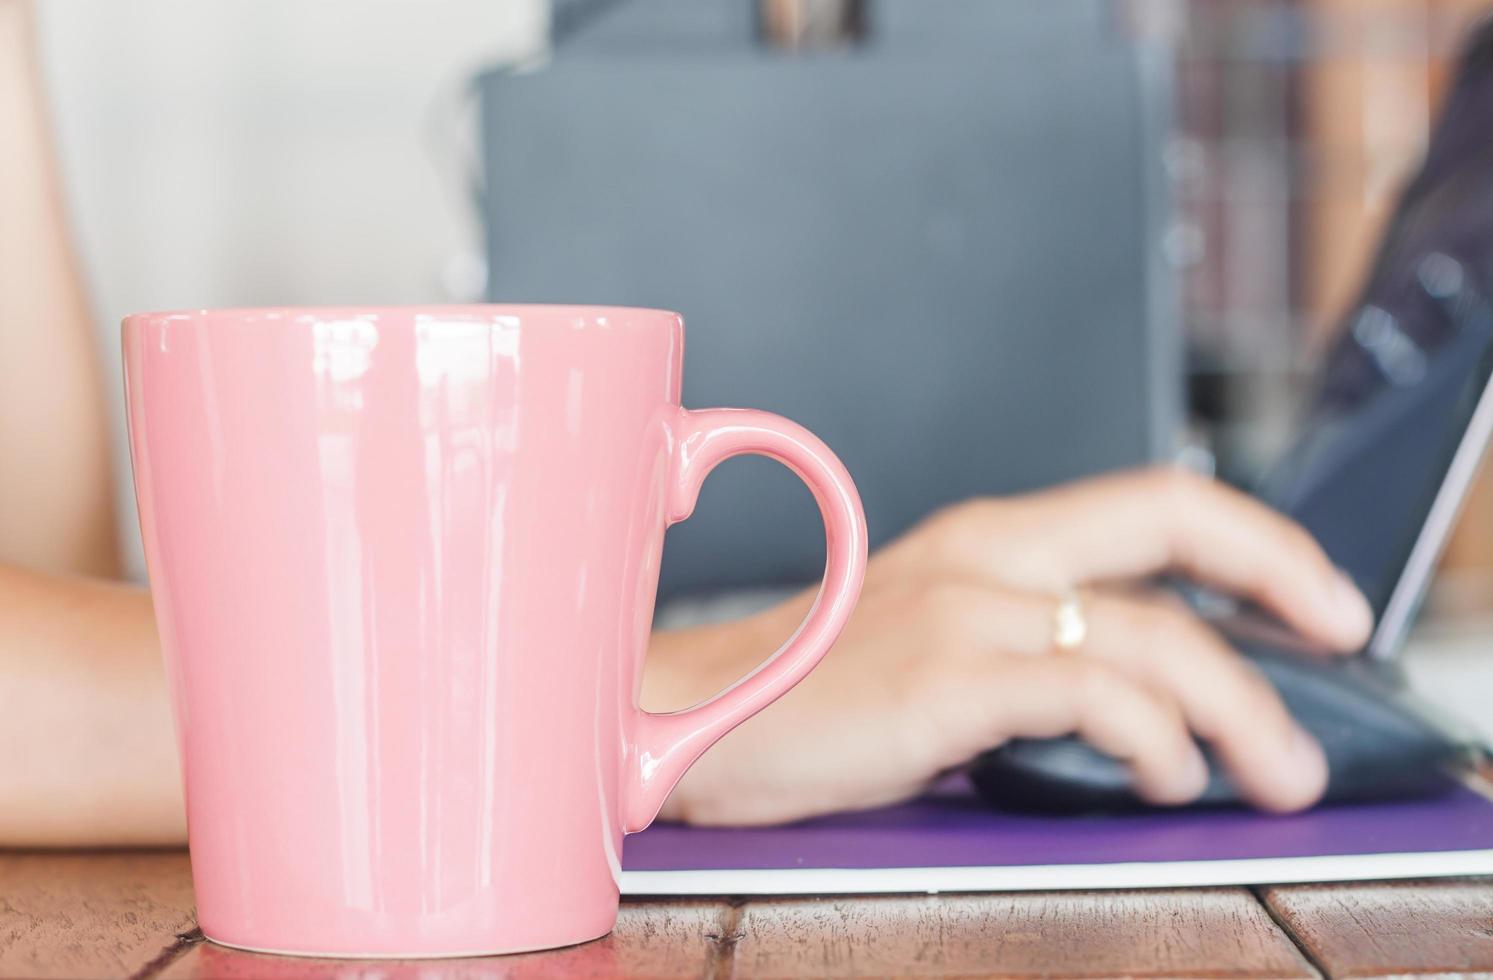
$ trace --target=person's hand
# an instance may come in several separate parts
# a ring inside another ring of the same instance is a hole
[[[1354,650],[1365,642],[1373,624],[1368,604],[1302,528],[1237,491],[1179,469],[1113,475],[1023,497],[973,500],[936,513],[872,557],[859,605],[837,646],[801,685],[721,740],[688,772],[664,808],[663,817],[707,824],[769,823],[893,802],[915,795],[943,773],[1010,738],[1076,734],[1128,764],[1141,797],[1161,805],[1188,802],[1203,790],[1207,771],[1192,736],[1209,743],[1247,799],[1265,810],[1290,811],[1315,803],[1325,786],[1326,766],[1319,746],[1295,724],[1273,688],[1211,629],[1179,604],[1136,589],[1136,582],[1168,569],[1255,600],[1328,650]],[[654,635],[643,701],[648,710],[673,710],[701,700],[747,672],[795,628],[814,596],[809,592],[745,621]],[[1079,588],[1089,629],[1077,650],[1054,652],[1054,615],[1061,595]]]

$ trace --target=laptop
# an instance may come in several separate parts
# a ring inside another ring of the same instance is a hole
[[[1273,683],[1298,721],[1322,743],[1329,763],[1328,801],[1393,799],[1443,792],[1451,786],[1443,772],[1482,751],[1477,739],[1453,719],[1427,707],[1409,691],[1397,660],[1493,430],[1493,306],[1479,281],[1480,260],[1433,249],[1396,270],[1382,260],[1373,280],[1402,280],[1379,286],[1345,323],[1343,334],[1325,360],[1315,404],[1292,446],[1257,490],[1262,499],[1298,520],[1363,590],[1375,612],[1376,627],[1365,649],[1350,659],[1317,656],[1256,609],[1237,609],[1200,590],[1186,590],[1189,597]],[[1012,741],[978,760],[972,776],[987,800],[999,806],[1050,812],[1110,811],[1143,806],[1130,789],[1128,773],[1120,764],[1072,738]],[[1234,788],[1215,764],[1201,805],[1238,803]]]

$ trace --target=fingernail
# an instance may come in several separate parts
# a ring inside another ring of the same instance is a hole
[[[1368,602],[1354,582],[1345,572],[1338,570],[1331,588],[1331,600],[1335,619],[1345,639],[1356,644],[1367,639],[1373,628],[1373,614]]]

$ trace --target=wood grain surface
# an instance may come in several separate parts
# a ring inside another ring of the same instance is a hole
[[[1253,892],[1235,888],[1109,892],[811,898],[626,900],[615,933],[594,943],[545,953],[466,960],[378,961],[313,960],[242,953],[205,942],[194,927],[189,863],[182,852],[72,853],[0,853],[0,978],[335,978],[353,980],[579,977],[716,978],[827,977],[1264,977],[1452,975],[1493,975],[1493,879],[1272,887]]]
[[[733,973],[736,978],[805,977],[1026,977],[1165,976],[1310,977],[1315,973],[1250,892],[1242,889],[1191,890],[790,899],[752,902],[742,909]]]
[[[1493,975],[1493,882],[1487,880],[1388,882],[1263,888],[1262,899],[1326,974],[1336,977],[1360,977],[1463,974]]]
[[[0,853],[0,978],[64,978],[68,980],[127,977],[139,972],[195,928],[189,863],[185,852],[64,853]]]
[[[729,944],[721,942],[722,930],[735,915],[731,905],[723,900],[656,900],[645,902],[624,901],[614,933],[598,941],[554,951],[499,957],[435,960],[320,960],[252,954],[201,941],[173,961],[159,974],[162,978],[204,980],[466,980],[522,980],[526,978],[694,978],[719,975],[722,952],[729,957]]]

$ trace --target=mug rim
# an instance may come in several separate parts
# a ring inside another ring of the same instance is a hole
[[[127,315],[122,319],[122,327],[127,328],[134,324],[170,322],[185,324],[206,325],[215,320],[229,320],[240,323],[257,321],[293,323],[348,319],[378,321],[398,318],[412,321],[423,316],[448,320],[490,321],[500,317],[515,319],[520,327],[539,318],[565,321],[572,327],[595,324],[601,326],[640,325],[649,322],[670,326],[682,324],[684,318],[678,312],[661,308],[595,304],[513,303],[267,306],[186,308],[140,312]],[[607,319],[617,319],[620,323],[606,323]]]

